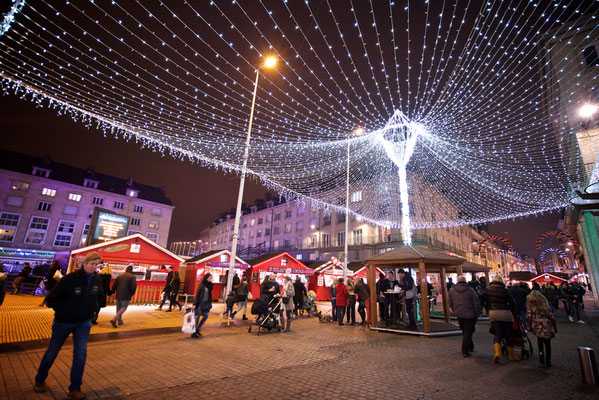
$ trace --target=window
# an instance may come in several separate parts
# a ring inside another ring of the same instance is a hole
[[[12,185],[12,189],[15,190],[23,191],[27,191],[29,187],[29,184],[24,182],[17,181],[13,181]]]
[[[40,177],[48,178],[51,171],[50,170],[38,167],[33,167],[32,175]]]
[[[298,260],[302,260],[302,254],[297,254],[295,258]]]
[[[317,220],[316,218],[312,218],[310,221],[310,229],[316,229],[318,225],[317,224]]]
[[[21,215],[17,214],[5,212],[1,212],[0,215],[0,241],[13,242],[17,227],[19,223]]]
[[[103,205],[103,198],[94,196],[92,199],[92,204],[97,205]]]
[[[257,239],[258,238],[262,237],[262,230],[258,230],[256,234]]]
[[[596,48],[595,45],[590,45],[583,50],[583,52],[587,66],[588,67],[590,67],[599,66],[599,56]]]
[[[353,244],[355,245],[362,244],[362,229],[358,229],[353,231]]]
[[[337,223],[344,223],[346,219],[344,213],[338,213],[337,216]]]
[[[272,220],[272,216],[273,215],[269,214],[267,215],[266,216],[266,222],[271,222]]]
[[[7,198],[6,203],[7,206],[22,207],[24,200],[24,198],[19,196],[10,196],[10,194]]]
[[[323,218],[323,226],[326,226],[331,224],[331,215],[324,215]]]
[[[251,219],[250,224],[251,228],[252,227],[256,225],[256,221],[255,219]]]
[[[88,179],[84,179],[84,181],[83,186],[86,187],[90,188],[97,189],[98,187],[99,182],[94,180]]]
[[[254,231],[250,231],[249,234],[249,238],[253,238],[254,236]]]
[[[41,211],[45,211],[50,212],[52,207],[52,203],[51,203],[40,201],[37,206],[37,210]]]
[[[284,242],[284,248],[287,249],[291,248],[291,241],[289,239],[285,239]]]
[[[116,209],[124,209],[124,205],[125,203],[121,201],[116,201],[115,200],[113,208],[114,207]]]
[[[271,229],[269,228],[265,228],[265,236],[270,236],[271,234]]]
[[[284,232],[286,233],[290,233],[291,231],[291,224],[289,223],[290,224],[285,224],[284,228]]]
[[[158,233],[152,232],[148,232],[146,236],[146,237],[152,241],[157,242],[158,238]]]
[[[274,249],[278,249],[279,247],[279,241],[278,239],[273,241],[273,245]]]
[[[350,199],[352,203],[361,201],[362,199],[362,191],[358,191],[351,193]]]
[[[128,230],[127,236],[128,234],[128,236],[131,235],[136,234],[141,232],[134,230]]]
[[[295,246],[297,249],[301,249],[302,247],[303,242],[303,238],[301,237],[296,237],[296,242]]]
[[[70,247],[71,245],[73,235],[75,228],[75,222],[68,221],[64,221],[60,220],[54,242],[54,246],[61,247]]]
[[[345,232],[338,232],[337,237],[337,245],[340,246],[344,246],[345,244]]]
[[[259,225],[263,224],[263,218],[261,217],[257,219],[257,224]]]
[[[132,217],[130,220],[130,224],[132,225],[139,226],[141,222],[140,218],[138,218]]]
[[[329,234],[322,234],[322,246],[325,247],[330,247],[331,243],[331,235]]]
[[[160,216],[161,214],[161,209],[157,208],[153,208],[151,212],[151,215],[156,216]]]
[[[291,218],[292,216],[292,210],[286,210],[285,213],[285,218]]]
[[[159,227],[159,222],[155,220],[153,220],[149,222],[149,228],[156,229],[160,228]]]
[[[297,216],[305,215],[304,214],[304,209],[305,211],[304,207],[299,207],[297,210]]]
[[[138,191],[133,189],[127,189],[126,191],[126,195],[130,197],[138,197]]]
[[[64,214],[68,215],[75,216],[78,214],[78,207],[76,206],[69,205],[65,205],[64,210]]]
[[[93,209],[90,209],[88,213],[88,219],[91,219],[93,215]]]
[[[311,235],[309,239],[310,239],[309,246],[310,248],[314,248],[316,245],[316,235]]]
[[[134,205],[133,210],[133,212],[142,213],[143,213],[144,207],[140,205]]]
[[[296,224],[296,231],[302,231],[304,226],[304,222],[302,221],[298,221]]]
[[[83,230],[81,237],[80,244],[82,246],[84,246],[86,242],[87,236],[89,232],[90,224],[85,224]]]
[[[42,195],[48,196],[51,197],[55,197],[56,193],[56,190],[49,188],[44,187],[42,191]]]
[[[25,243],[38,245],[42,245],[44,242],[48,227],[50,219],[46,218],[33,216],[31,220],[27,234],[26,233]]]
[[[82,196],[80,195],[82,194],[70,193],[68,195],[68,200],[77,201],[75,202],[80,202]]]
[[[275,226],[274,229],[274,233],[275,235],[280,234],[280,226]]]
[[[280,213],[276,213],[274,216],[274,220],[276,221],[281,219],[281,215]]]

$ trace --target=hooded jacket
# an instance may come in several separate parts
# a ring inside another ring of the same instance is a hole
[[[103,293],[102,285],[102,281],[99,275],[93,273],[90,277],[82,268],[63,277],[46,296],[46,304],[55,310],[55,320],[59,322],[77,323],[90,319],[96,311],[98,307],[98,296]]]
[[[459,282],[449,290],[448,297],[450,307],[456,317],[462,319],[470,319],[477,318],[481,310],[479,299],[475,291],[465,282]]]

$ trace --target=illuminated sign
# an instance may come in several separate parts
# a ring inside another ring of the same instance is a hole
[[[126,236],[129,225],[129,217],[113,213],[107,210],[94,207],[93,215],[90,226],[89,234],[87,240],[86,245],[91,245],[108,241],[121,237]]]
[[[229,262],[216,262],[212,261],[206,263],[206,266],[214,267],[229,268],[230,264]],[[250,266],[247,264],[240,264],[239,262],[235,262],[234,268],[241,269],[246,269]]]
[[[273,266],[269,266],[267,269],[268,272],[270,272],[288,274],[305,274],[310,275],[314,273],[314,271],[309,269],[293,268],[289,268]]]
[[[129,248],[129,244],[116,244],[118,245],[113,245],[100,250],[103,252],[110,253],[117,252],[121,251],[126,250]]]

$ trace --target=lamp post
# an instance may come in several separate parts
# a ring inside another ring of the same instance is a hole
[[[586,130],[588,130],[592,118],[599,110],[599,106],[592,104],[586,103],[580,107],[578,111],[580,117],[584,120],[581,122],[581,126]]]
[[[347,282],[348,260],[348,253],[349,231],[349,188],[350,166],[350,145],[351,141],[349,136],[348,138],[347,145],[347,164],[346,187],[346,199],[345,222],[345,229],[344,252],[344,269],[343,274],[344,282]],[[361,135],[364,131],[363,128],[357,128],[354,132],[357,136]]]
[[[237,245],[239,233],[239,229],[241,214],[241,208],[245,181],[248,157],[249,159],[249,149],[254,110],[260,72],[260,67],[258,67],[256,73],[253,95],[250,112],[247,135],[243,157],[239,190],[234,224],[234,228],[230,261],[226,291],[227,295],[231,291],[233,279],[235,261],[237,254]],[[268,57],[262,65],[267,68],[273,68],[276,64],[276,59],[273,57]]]

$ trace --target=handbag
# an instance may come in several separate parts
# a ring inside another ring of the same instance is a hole
[[[196,332],[195,318],[194,313],[193,311],[188,311],[190,312],[185,313],[183,318],[184,318],[183,326],[182,327],[181,331],[186,334],[192,334]]]
[[[290,299],[289,297],[284,297],[283,300],[283,304],[288,304]]]

